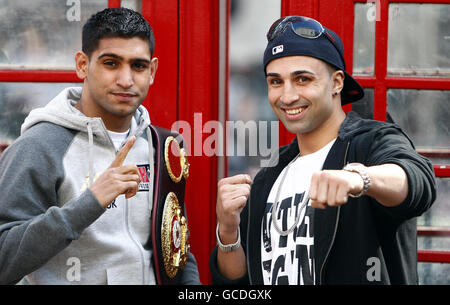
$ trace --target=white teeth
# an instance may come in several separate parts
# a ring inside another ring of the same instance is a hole
[[[299,108],[297,109],[285,110],[287,114],[292,115],[294,115],[302,112],[303,110],[303,108]]]

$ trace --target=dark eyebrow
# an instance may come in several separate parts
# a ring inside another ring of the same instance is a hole
[[[266,79],[268,77],[280,77],[280,74],[276,73],[267,73],[266,75]]]
[[[307,70],[299,70],[297,71],[291,72],[291,77],[294,77],[303,74],[307,74],[316,75],[312,72]],[[268,77],[280,77],[280,74],[276,73],[267,73],[266,75],[266,79]]]
[[[98,59],[100,59],[104,57],[112,57],[120,60],[124,60],[122,59],[124,58],[116,54],[112,53],[103,53],[105,54],[100,54],[102,55],[98,56]]]
[[[292,77],[297,76],[301,74],[309,74],[314,75],[316,74],[312,72],[307,70],[297,70],[299,71],[295,71],[291,73],[291,75]]]
[[[123,57],[113,53],[103,53],[105,54],[101,54],[98,58],[98,60],[104,57],[111,57],[120,60],[124,60],[124,58]],[[133,58],[129,60],[132,62],[141,62],[150,63],[152,62],[148,59],[144,58]]]

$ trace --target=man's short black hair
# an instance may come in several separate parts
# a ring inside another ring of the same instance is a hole
[[[90,57],[93,52],[98,48],[100,39],[114,37],[128,38],[139,37],[149,42],[150,54],[152,57],[153,54],[155,43],[152,29],[148,22],[144,19],[142,15],[137,12],[127,8],[107,8],[91,16],[83,27],[82,34],[82,51]]]

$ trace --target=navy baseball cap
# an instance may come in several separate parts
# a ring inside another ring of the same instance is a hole
[[[346,72],[346,68],[344,56],[344,46],[339,36],[334,32],[323,26],[317,21],[308,17],[298,16],[288,16],[277,20],[270,28],[267,34],[268,43],[264,53],[263,62],[265,74],[268,63],[275,59],[283,57],[301,55],[314,57],[324,61],[336,68],[343,71],[345,75],[344,86],[341,92],[341,101],[342,105],[354,102],[364,97],[364,90],[356,80]]]

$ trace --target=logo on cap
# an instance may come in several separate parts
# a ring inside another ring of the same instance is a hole
[[[281,45],[274,47],[272,50],[272,55],[274,55],[280,53],[284,51],[284,49],[283,45]]]

